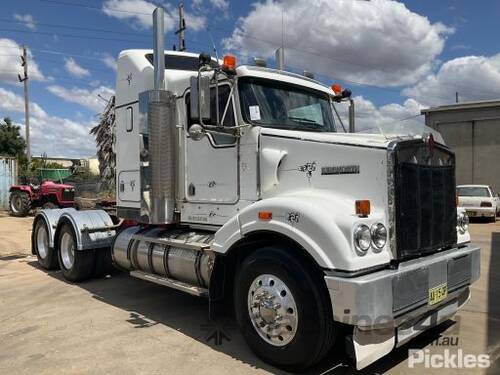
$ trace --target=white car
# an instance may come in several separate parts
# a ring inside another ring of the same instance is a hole
[[[465,209],[469,217],[486,217],[494,221],[496,216],[500,213],[500,199],[497,193],[488,185],[457,185],[458,206]]]

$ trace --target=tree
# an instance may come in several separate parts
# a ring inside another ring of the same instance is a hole
[[[116,156],[113,148],[114,140],[115,114],[115,97],[113,96],[109,101],[100,117],[100,120],[98,125],[91,129],[90,133],[94,135],[96,140],[98,150],[97,155],[99,162],[99,166],[102,190],[107,189],[113,190],[115,185],[115,178]]]
[[[0,155],[7,156],[18,157],[22,156],[25,152],[26,145],[25,140],[21,137],[20,132],[20,126],[14,125],[9,117],[6,117],[0,125]]]

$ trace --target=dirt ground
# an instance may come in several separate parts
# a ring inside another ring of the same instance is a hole
[[[30,235],[32,218],[13,218],[0,211],[0,374],[191,374],[197,372],[205,374],[231,374],[282,373],[254,356],[245,344],[232,318],[217,327],[207,320],[207,302],[173,290],[131,278],[125,274],[118,273],[106,278],[73,285],[63,280],[59,271],[47,272],[37,266],[36,258],[30,254]],[[471,225],[473,242],[481,246],[481,279],[472,286],[472,299],[456,316],[430,332],[423,334],[366,369],[363,373],[414,374],[500,374],[500,220],[496,223],[475,223]],[[455,354],[460,350],[465,354],[489,353],[491,364],[490,369],[426,369],[421,365],[408,368],[408,349],[427,349],[429,354],[443,354],[446,349]],[[329,374],[355,374],[355,370],[346,364],[344,359],[333,351],[327,359],[311,372]],[[458,345],[445,346],[447,338]]]

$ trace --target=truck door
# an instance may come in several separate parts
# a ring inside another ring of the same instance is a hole
[[[185,193],[187,202],[235,204],[239,200],[238,182],[239,178],[237,138],[230,135],[209,134],[198,141],[192,140],[186,130],[185,165]],[[230,127],[235,126],[235,110],[233,100],[230,96],[230,85],[219,85],[219,115],[224,127]],[[211,114],[210,125],[216,125],[216,111],[215,88],[211,88],[210,94],[211,98]],[[188,129],[194,122],[190,121],[189,106],[189,95],[186,99]],[[227,105],[227,110],[223,119],[223,117]]]

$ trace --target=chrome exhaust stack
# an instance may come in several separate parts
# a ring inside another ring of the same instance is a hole
[[[146,91],[139,94],[139,108],[141,121],[140,132],[141,140],[140,159],[141,181],[141,207],[140,222],[150,224],[167,224],[176,222],[175,208],[176,186],[176,174],[177,152],[175,118],[175,97],[165,86],[164,13],[163,8],[159,7],[153,11],[153,59],[154,75],[153,90]]]
[[[165,90],[164,83],[165,66],[164,49],[164,11],[162,7],[157,7],[153,13],[153,31],[154,35],[153,46],[154,49],[153,54],[154,76],[154,90]]]

